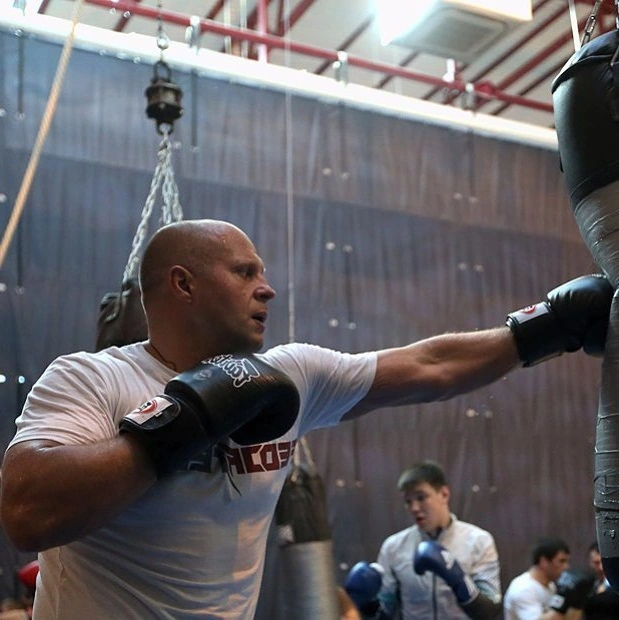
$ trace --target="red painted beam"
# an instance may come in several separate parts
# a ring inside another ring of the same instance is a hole
[[[406,67],[411,62],[419,55],[419,52],[414,51],[409,54],[403,59],[400,62],[398,66],[402,67]],[[374,87],[378,89],[384,88],[388,82],[392,80],[394,76],[384,76]],[[437,91],[439,87],[435,87],[432,91]]]
[[[217,15],[222,9],[225,3],[225,0],[217,0],[217,1],[206,15],[206,19],[214,19]]]
[[[536,36],[542,32],[549,26],[559,17],[565,15],[565,7],[559,7],[556,11],[549,16],[540,24],[536,27],[524,37],[518,41],[491,63],[482,70],[479,71],[468,80],[474,83],[480,80],[522,47]],[[533,13],[539,10],[548,3],[549,0],[541,0],[537,5],[533,7]],[[444,102],[446,105],[452,103],[459,95],[450,95]],[[423,98],[430,99],[437,91],[434,89]]]
[[[364,32],[370,26],[374,19],[374,15],[370,15],[347,37],[343,43],[338,46],[338,51],[344,51]],[[319,75],[322,74],[325,70],[331,66],[331,63],[326,62],[321,64],[319,68],[314,73]]]
[[[121,32],[123,31],[131,16],[132,15],[127,15],[127,17],[124,13],[123,15],[118,21],[112,30],[114,31]],[[135,0],[135,2],[139,2],[142,0]]]
[[[572,39],[572,33],[568,32],[555,39],[551,44],[542,50],[516,71],[511,74],[496,85],[497,90],[503,91],[528,73],[529,71],[542,62]],[[578,27],[579,31],[583,28],[587,21],[587,17],[578,23]],[[480,103],[476,108],[478,111],[487,101]]]
[[[49,5],[51,0],[43,0],[40,5],[38,11],[39,14],[45,14]]]
[[[518,92],[518,96],[525,96],[550,77],[557,74],[564,65],[566,60],[561,60],[546,71],[524,89]],[[500,115],[510,104],[504,104],[492,113],[492,115]]]
[[[334,62],[338,59],[338,52],[310,45],[298,43],[284,38],[240,28],[226,26],[212,20],[200,19],[201,32],[209,32],[237,40],[245,40],[258,44],[263,44],[269,48],[288,49],[293,52]],[[446,87],[462,92],[466,92],[467,84],[459,80],[447,83],[440,78],[411,71],[405,68],[350,55],[348,59],[349,65],[370,71],[404,78],[434,86]],[[148,18],[156,19],[160,16],[163,21],[186,27],[190,25],[190,17],[184,14],[142,5],[132,0],[84,0],[87,4],[126,11]],[[478,98],[501,101],[545,111],[552,112],[552,105],[504,93],[498,90],[491,92],[478,92]]]
[[[283,17],[281,11],[277,31],[278,36],[284,36],[297,22],[310,7],[314,4],[316,0],[301,0],[297,6],[293,9],[288,17]]]

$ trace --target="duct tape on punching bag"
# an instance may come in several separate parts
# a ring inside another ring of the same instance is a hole
[[[282,568],[281,572],[285,580],[283,600],[286,610],[285,617],[297,620],[338,620],[340,616],[337,598],[331,532],[328,522],[326,506],[326,496],[323,482],[311,460],[307,446],[302,438],[300,446],[308,456],[310,463],[302,463],[296,458],[291,472],[287,477],[276,508],[275,516]]]
[[[573,212],[581,234],[594,259],[616,289],[619,283],[619,33],[615,30],[599,36],[583,45],[571,58],[553,82],[553,102],[561,163]],[[612,304],[603,364],[596,432],[594,491],[596,531],[606,577],[614,589],[619,589],[619,304],[616,292]]]

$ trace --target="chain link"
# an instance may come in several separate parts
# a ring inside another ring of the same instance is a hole
[[[162,202],[162,210],[160,225],[166,225],[183,219],[183,213],[179,198],[178,188],[175,180],[172,162],[172,148],[169,138],[169,130],[163,128],[163,137],[160,143],[158,153],[158,162],[151,183],[149,193],[142,210],[140,222],[133,239],[131,251],[123,275],[123,282],[132,277],[137,277],[143,247],[159,189],[161,186]]]
[[[591,13],[588,18],[587,22],[581,41],[581,46],[589,42],[597,21],[597,17],[600,7],[602,0],[596,0],[593,8]],[[614,2],[617,3],[617,0]]]
[[[156,41],[157,45],[160,50],[160,58],[163,59],[163,52],[168,48],[170,44],[170,40],[168,36],[164,31],[162,13],[163,8],[163,4],[162,0],[158,0],[157,7],[158,12],[157,17],[157,32]]]

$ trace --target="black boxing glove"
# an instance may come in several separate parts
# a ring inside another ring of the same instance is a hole
[[[297,417],[300,401],[297,389],[288,376],[252,355],[221,355],[201,362],[195,367],[178,375],[168,382],[162,395],[156,396],[125,416],[120,423],[120,432],[131,434],[139,440],[152,458],[159,476],[187,466],[190,461],[227,435],[242,446],[273,440],[290,429]]]
[[[565,614],[569,608],[582,609],[591,591],[596,577],[590,571],[580,570],[567,570],[562,572],[556,583],[557,591],[550,601],[550,608],[560,613]]]
[[[511,313],[507,317],[506,323],[512,332],[515,339],[519,355],[525,367],[531,366],[566,352],[572,352],[584,348],[585,352],[591,355],[603,355],[611,303],[614,291],[606,277],[602,275],[585,275],[577,278],[561,285],[548,293],[546,300]]]

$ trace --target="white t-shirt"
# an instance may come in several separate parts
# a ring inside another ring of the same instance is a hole
[[[504,596],[504,616],[505,620],[538,620],[540,616],[548,610],[550,601],[556,590],[556,585],[551,582],[547,587],[535,579],[530,573],[531,572],[527,571],[512,580]]]
[[[192,471],[178,472],[161,479],[115,519],[89,536],[39,554],[40,570],[34,609],[34,619],[143,620],[147,618],[176,619],[253,618],[263,570],[265,547],[269,525],[299,437],[313,429],[337,424],[343,415],[366,395],[375,375],[376,353],[345,354],[302,343],[278,346],[260,355],[263,360],[288,374],[300,393],[300,412],[293,427],[281,437],[264,444],[240,446],[228,439]],[[175,373],[152,357],[141,343],[94,353],[82,352],[60,357],[52,363],[32,389],[17,423],[17,433],[10,445],[29,439],[51,440],[64,444],[88,444],[114,437],[123,416],[161,391]]]

